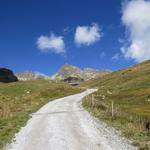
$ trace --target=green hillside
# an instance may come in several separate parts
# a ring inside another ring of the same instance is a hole
[[[9,143],[15,133],[19,131],[20,127],[24,126],[27,121],[30,117],[30,114],[35,111],[48,102],[54,99],[65,96],[73,94],[80,92],[80,89],[76,88],[74,88],[64,83],[56,83],[51,81],[45,80],[37,80],[33,81],[17,82],[6,84],[0,83],[0,149],[5,146],[8,141]]]
[[[132,140],[134,145],[141,147],[141,149],[150,149],[150,128],[150,113],[150,61],[146,61],[146,62],[133,66],[132,67],[114,72],[102,78],[91,80],[82,84],[81,87],[97,87],[99,91],[94,94],[93,102],[91,99],[93,98],[89,97],[85,98],[83,102],[83,106],[93,113],[97,117],[105,121],[109,124],[122,131],[122,134]],[[112,113],[112,103],[114,103],[114,108]]]

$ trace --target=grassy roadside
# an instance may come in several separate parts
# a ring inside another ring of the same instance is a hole
[[[96,117],[104,121],[110,125],[121,131],[122,135],[126,137],[132,141],[132,144],[138,146],[142,150],[150,150],[150,128],[148,131],[147,125],[150,121],[150,60],[141,64],[122,70],[118,71],[104,77],[104,78],[92,80],[85,83],[81,86],[88,87],[97,87],[98,91],[94,95],[94,102],[92,102],[91,96],[87,97],[83,100],[83,106],[89,111]],[[114,103],[114,117],[112,117],[112,100]]]
[[[30,117],[31,113],[36,111],[45,104],[50,101],[57,98],[77,93],[81,91],[79,88],[75,88],[70,86],[63,83],[57,83],[57,84],[51,81],[39,80],[34,81],[19,82],[15,83],[5,84],[0,83],[0,149],[2,149],[12,138],[16,132],[18,132],[21,127],[24,126],[27,121]]]

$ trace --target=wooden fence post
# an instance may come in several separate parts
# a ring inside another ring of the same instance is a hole
[[[114,101],[112,99],[112,118],[114,118]]]
[[[94,95],[92,93],[92,109],[94,106]]]

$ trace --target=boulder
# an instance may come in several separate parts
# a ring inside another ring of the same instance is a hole
[[[0,68],[0,82],[9,83],[10,82],[14,82],[18,81],[17,77],[15,76],[11,70],[4,68]]]

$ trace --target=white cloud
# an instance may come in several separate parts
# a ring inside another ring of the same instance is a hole
[[[124,54],[125,58],[129,59],[133,59],[137,62],[140,62],[145,60],[150,59],[150,1],[142,0],[131,0],[133,1],[128,1],[125,3],[124,4],[122,12],[123,13],[122,17],[122,21],[123,25],[125,25],[128,35],[127,36],[128,40],[124,45],[121,49],[122,53]]]
[[[48,52],[61,53],[65,53],[65,44],[62,36],[56,36],[53,34],[51,34],[50,37],[46,36],[40,36],[37,41],[37,46],[41,51],[42,52]]]
[[[74,39],[75,43],[80,46],[81,45],[86,45],[88,46],[95,43],[95,42],[99,41],[102,36],[101,30],[100,29],[98,25],[97,24],[93,24],[90,26],[78,26],[76,29]]]
[[[112,60],[117,60],[121,57],[120,56],[117,52],[115,55],[114,53],[114,57],[113,55]]]

